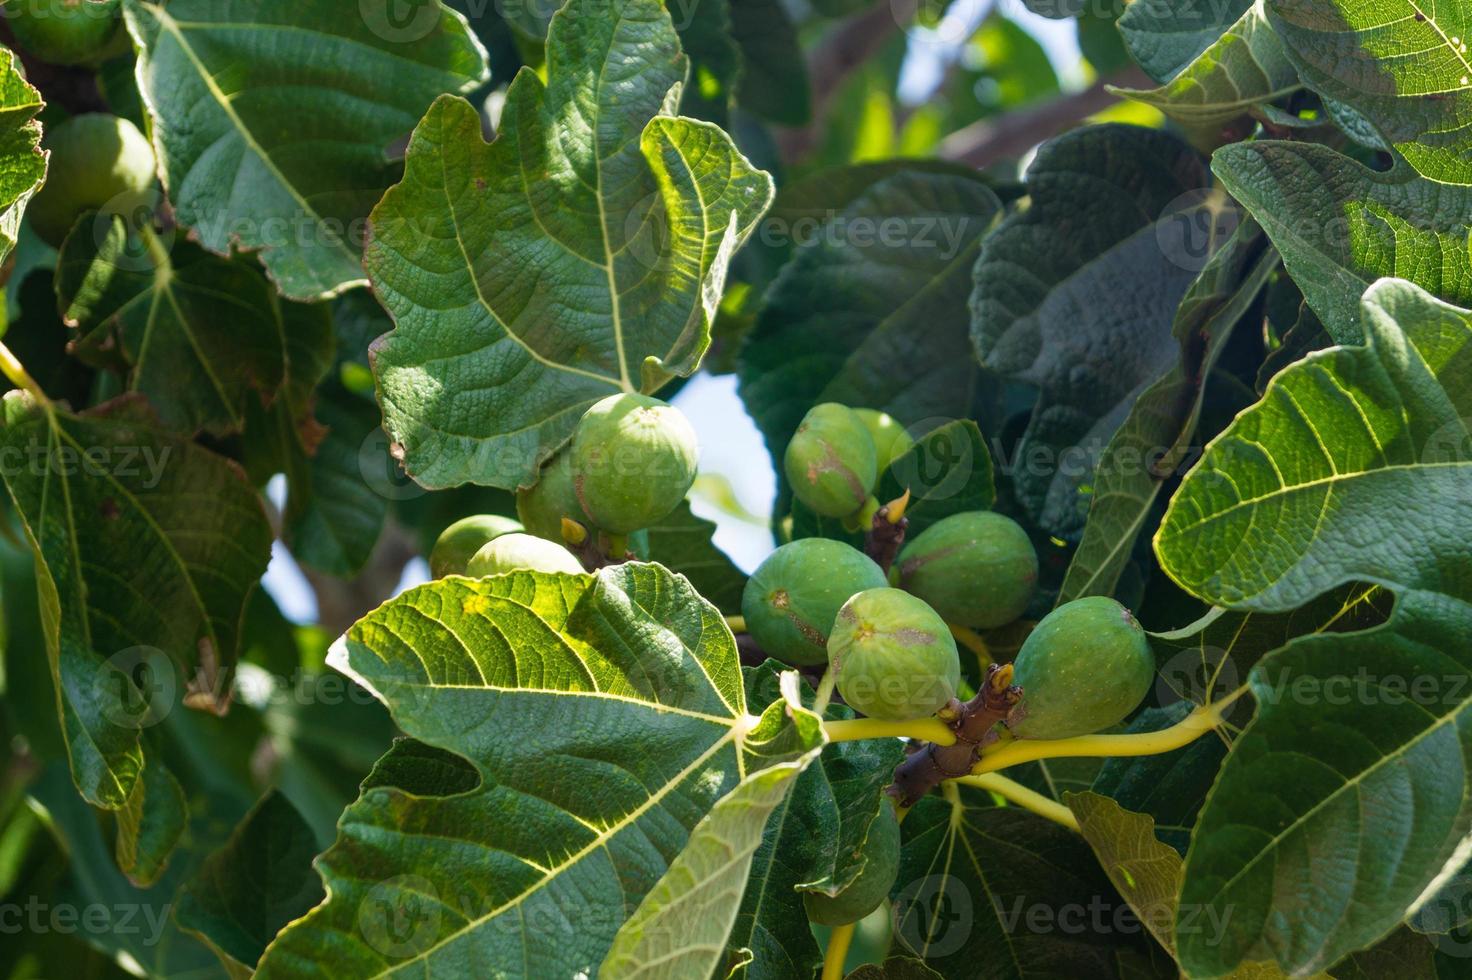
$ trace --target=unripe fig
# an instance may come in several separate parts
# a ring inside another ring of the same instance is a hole
[[[850,706],[868,716],[884,720],[902,721],[931,716],[954,697],[960,681],[960,661],[955,641],[942,618],[922,600],[903,591],[885,587],[857,593],[841,608],[829,639],[828,654],[839,692]]]
[[[498,515],[485,514],[469,516],[453,523],[441,533],[430,554],[429,563],[432,576],[437,579],[450,575],[465,575],[469,561],[484,545],[504,534],[524,531],[523,526],[514,519]]]
[[[479,549],[468,563],[467,574],[473,577],[484,577],[522,570],[552,573],[562,572],[577,574],[585,572],[580,563],[565,547],[529,534],[514,532],[499,536]]]
[[[51,152],[45,184],[31,202],[26,214],[37,234],[49,244],[59,247],[78,217],[85,211],[106,208],[109,212],[131,217],[136,210],[150,205],[154,198],[155,160],[151,144],[131,122],[113,115],[94,113],[71,117],[46,134],[43,144]]]
[[[839,518],[848,517],[861,509],[869,498],[879,472],[875,444],[863,422],[853,410],[836,403],[822,403],[810,409],[787,446],[784,457],[784,471],[796,497],[818,515]]]
[[[886,585],[884,571],[866,555],[844,543],[822,538],[803,538],[780,547],[764,560],[747,582],[742,599],[742,613],[751,636],[764,652],[793,666],[819,665],[827,661],[827,641],[840,608],[856,593]]]
[[[1014,662],[1013,683],[1022,688],[1023,696],[1006,721],[1009,729],[1020,738],[1054,739],[1094,733],[1121,721],[1139,705],[1152,684],[1155,672],[1154,656],[1143,629],[1125,607],[1109,597],[1087,597],[1066,603],[1046,615],[1024,642]]]
[[[960,625],[990,629],[1012,622],[1022,614],[1035,593],[1039,565],[1035,549],[1023,528],[1007,517],[992,512],[978,511],[955,514],[940,520],[905,545],[898,558],[898,586],[923,599],[947,621]]]
[[[684,498],[696,476],[698,457],[696,434],[683,413],[657,398],[626,393],[609,396],[590,407],[579,423],[570,448],[574,491],[584,513],[597,528],[623,535],[654,524],[674,510]]]
[[[569,452],[563,450],[542,467],[537,484],[530,488],[517,490],[516,507],[518,516],[528,532],[544,539],[558,543],[563,543],[562,521],[565,516],[583,523],[587,521],[574,491]]]
[[[882,475],[892,462],[912,449],[915,443],[903,426],[891,416],[881,411],[867,408],[858,408],[853,410],[868,430],[875,445],[878,474]]]
[[[109,53],[110,43],[122,29],[119,16],[120,0],[17,0],[0,7],[20,46],[43,61],[60,65],[75,65],[95,60]]]
[[[859,921],[885,901],[897,878],[900,858],[900,827],[893,808],[885,801],[870,827],[862,848],[866,862],[855,879],[837,896],[829,896],[815,892],[804,892],[804,903],[810,922],[835,927]]]

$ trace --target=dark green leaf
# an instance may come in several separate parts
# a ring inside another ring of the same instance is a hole
[[[1150,76],[1160,83],[1168,82],[1218,41],[1226,30],[1253,6],[1253,0],[1227,0],[1227,2],[1145,3],[1128,3],[1118,21],[1119,29],[1132,56]]]

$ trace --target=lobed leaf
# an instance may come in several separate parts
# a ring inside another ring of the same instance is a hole
[[[770,177],[750,165],[723,132],[711,125],[670,115],[687,69],[669,14],[656,0],[572,0],[550,23],[547,83],[526,69],[507,93],[503,128],[494,143],[484,144],[479,115],[466,101],[448,97],[438,100],[413,132],[404,177],[375,209],[365,264],[380,299],[393,315],[397,328],[374,345],[373,362],[387,431],[407,472],[429,489],[471,482],[511,489],[535,483],[538,467],[564,442],[591,402],[617,391],[654,391],[672,377],[694,371],[706,349],[730,256],[750,232],[773,195]]]
[[[6,260],[15,247],[24,210],[30,199],[44,182],[47,171],[47,155],[40,149],[41,127],[36,118],[44,104],[37,89],[27,81],[17,65],[15,53],[0,46],[0,262]]]

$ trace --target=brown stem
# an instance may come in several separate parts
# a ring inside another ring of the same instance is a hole
[[[1100,81],[1083,91],[1051,100],[1034,107],[979,121],[946,137],[938,149],[938,156],[983,168],[1003,160],[1018,158],[1037,145],[1060,134],[1086,118],[1120,101],[1120,97],[1108,91],[1109,86],[1136,88],[1153,86],[1150,81],[1138,68],[1131,68]]]
[[[948,722],[957,737],[954,745],[944,746],[932,742],[912,743],[906,759],[895,769],[893,782],[886,791],[902,807],[911,807],[944,781],[968,775],[979,760],[983,746],[997,739],[993,729],[997,722],[1002,721],[1023,696],[1021,688],[1010,685],[1013,666],[992,664],[988,669],[981,691],[971,700],[963,704],[956,700],[942,713],[952,715]]]
[[[905,513],[910,497],[908,489],[901,497],[882,506],[875,512],[865,542],[865,552],[887,575],[904,543],[909,520]]]

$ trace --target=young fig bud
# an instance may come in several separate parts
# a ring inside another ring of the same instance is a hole
[[[828,643],[829,658],[839,692],[850,706],[868,716],[884,720],[902,721],[931,716],[954,697],[960,682],[960,661],[955,641],[942,618],[923,601],[901,590],[885,587],[864,591],[852,597],[840,610]]]
[[[893,807],[886,801],[870,825],[867,837],[861,846],[865,862],[858,875],[844,890],[833,896],[815,892],[804,892],[804,906],[810,921],[824,926],[840,926],[855,922],[865,917],[887,898],[898,876],[901,848],[900,827]]]
[[[576,429],[570,449],[574,491],[583,511],[598,528],[617,534],[626,534],[652,525],[668,515],[684,498],[696,476],[698,457],[696,434],[681,411],[656,398],[628,393],[609,396],[590,407]]]
[[[747,583],[742,598],[742,612],[752,638],[764,652],[787,663],[800,666],[823,664],[827,658],[827,641],[840,607],[856,593],[885,585],[884,572],[867,556],[844,543],[821,538],[804,538],[776,549],[756,570]]]
[[[865,505],[878,475],[877,450],[867,428],[851,408],[832,402],[817,405],[810,409],[787,446],[784,457],[784,471],[796,497],[816,514],[837,518],[851,517]]]
[[[468,574],[473,577],[485,577],[523,570],[540,572],[582,574],[584,570],[580,563],[566,548],[544,539],[523,533],[510,533],[499,536],[478,550],[468,563]]]
[[[523,526],[514,519],[498,515],[484,514],[466,517],[452,524],[441,533],[432,550],[429,561],[432,576],[437,579],[450,575],[463,575],[467,573],[469,561],[481,547],[503,534],[523,531]]]
[[[1035,594],[1039,561],[1032,543],[1020,525],[1005,516],[991,512],[979,511],[955,514],[940,520],[907,543],[898,557],[899,586],[928,602],[948,623],[991,630],[1019,618]]]
[[[1012,683],[1022,688],[1022,699],[1005,722],[1014,735],[1021,738],[1056,739],[1094,733],[1122,721],[1142,702],[1155,677],[1155,658],[1143,629],[1126,608],[1112,598],[1097,596],[1070,601],[1050,612],[1025,640],[1015,660]]]

